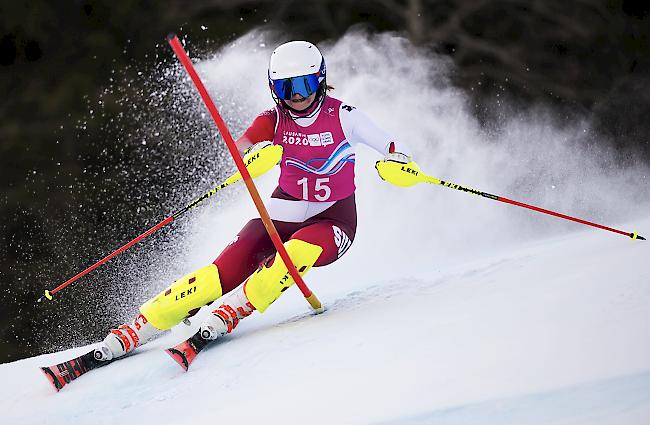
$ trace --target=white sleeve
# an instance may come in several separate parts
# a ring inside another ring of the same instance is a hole
[[[393,136],[377,126],[368,116],[354,107],[342,103],[339,113],[341,125],[344,133],[347,140],[353,147],[360,143],[364,144],[372,148],[382,155],[387,155],[390,142],[394,143],[396,152],[403,153],[410,156],[412,151],[404,143],[400,142]]]

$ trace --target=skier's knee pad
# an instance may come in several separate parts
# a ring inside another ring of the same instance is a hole
[[[196,310],[220,297],[223,293],[216,264],[211,264],[184,276],[176,281],[166,289],[140,307],[140,311],[152,325],[161,330],[165,330],[171,328],[190,315]]]
[[[264,264],[257,269],[249,278],[246,282],[244,288],[245,294],[252,305],[262,314],[287,288],[294,284],[294,280],[290,275],[287,268],[279,255],[277,253],[270,265]],[[301,276],[305,274],[314,264],[324,249],[320,246],[297,239],[291,239],[284,244],[286,250]]]

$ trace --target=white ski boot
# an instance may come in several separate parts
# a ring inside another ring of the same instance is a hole
[[[138,346],[147,342],[159,329],[150,324],[142,314],[139,314],[130,325],[121,325],[116,329],[112,329],[102,342],[99,343],[94,352],[95,359],[101,361],[109,361],[121,357],[130,352]]]
[[[217,338],[233,331],[238,324],[240,320],[252,314],[255,309],[245,296],[243,289],[243,284],[229,294],[221,298],[219,307],[213,311],[207,320],[200,326],[200,334],[203,339],[209,340],[213,340]]]

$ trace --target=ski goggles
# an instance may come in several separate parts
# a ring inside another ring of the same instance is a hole
[[[270,80],[273,91],[278,98],[285,100],[289,100],[296,94],[306,98],[317,91],[320,83],[320,71],[318,73],[295,77],[274,80]]]

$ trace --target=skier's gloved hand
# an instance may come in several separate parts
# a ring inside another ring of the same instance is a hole
[[[413,161],[411,156],[398,152],[388,152],[383,160],[376,162],[375,167],[382,179],[400,187],[409,187],[414,185],[423,181],[419,166]]]
[[[262,141],[253,145],[244,151],[243,160],[249,173],[253,179],[265,173],[279,163],[281,159],[283,148],[279,145],[275,145],[269,141]]]
[[[392,161],[405,164],[409,162],[412,160],[411,156],[398,152],[392,152],[387,154],[384,158],[384,161]]]

